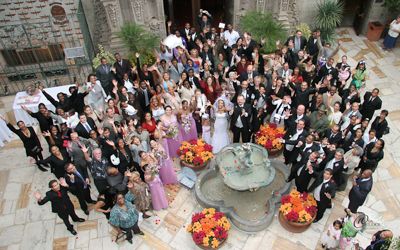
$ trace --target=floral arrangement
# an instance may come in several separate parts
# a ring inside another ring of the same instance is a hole
[[[279,210],[288,221],[293,222],[302,223],[306,223],[311,222],[316,214],[317,210],[317,203],[312,194],[309,194],[305,192],[303,193],[298,192],[296,189],[292,189],[292,191],[287,195],[282,196],[281,201],[281,205]]]
[[[203,212],[196,213],[192,215],[192,220],[191,224],[187,227],[187,231],[191,233],[195,244],[200,245],[205,247],[218,248],[222,242],[226,240],[228,236],[228,232],[230,229],[230,224],[226,217],[224,213],[218,212],[213,208],[206,208],[201,211]]]
[[[259,130],[256,134],[256,143],[264,147],[268,150],[270,150],[274,149],[279,150],[283,148],[283,144],[282,144],[281,140],[285,134],[286,131],[281,127],[278,128],[276,124],[270,123],[272,124],[262,125]]]
[[[149,163],[148,168],[151,173],[151,174],[153,177],[159,174],[159,167],[155,164],[150,164]]]
[[[178,133],[178,127],[174,126],[170,126],[166,132],[166,134],[167,138],[171,138],[175,139],[177,137]]]
[[[202,139],[196,139],[198,140],[183,141],[177,152],[180,158],[180,160],[192,165],[198,166],[202,165],[206,163],[214,157],[213,153],[212,152],[212,146],[208,144]]]

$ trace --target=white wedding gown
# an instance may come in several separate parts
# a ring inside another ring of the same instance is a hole
[[[213,153],[217,153],[224,147],[229,144],[230,144],[230,141],[228,133],[228,114],[226,113],[215,113],[214,133],[211,140],[211,144],[213,148]]]

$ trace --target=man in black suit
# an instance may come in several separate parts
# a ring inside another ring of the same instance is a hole
[[[331,75],[330,81],[331,85],[332,87],[332,85],[336,86],[336,82],[338,79],[338,71],[334,66],[334,58],[330,57],[331,58],[328,58],[326,63],[325,65],[321,67],[313,81],[314,84],[318,84],[323,78],[329,75]]]
[[[254,66],[252,65],[248,65],[247,68],[246,72],[241,73],[239,79],[242,83],[242,81],[247,81],[250,85],[254,87],[253,81],[256,76],[258,76],[258,72],[254,70]]]
[[[296,147],[298,147],[300,141],[304,141],[308,133],[305,129],[305,121],[301,119],[297,123],[296,128],[287,131],[282,141],[285,145],[284,152],[283,152],[285,160],[285,164],[289,164],[294,162],[296,160],[297,156],[296,151],[297,151]]]
[[[144,81],[140,81],[140,86],[137,92],[137,98],[139,103],[143,110],[143,111],[147,112],[150,111],[150,101],[152,96],[152,92],[149,83]]]
[[[306,52],[310,55],[308,56],[312,56],[313,64],[316,64],[319,51],[318,42],[318,38],[320,35],[320,31],[318,30],[314,30],[312,34],[308,40],[306,47]]]
[[[59,184],[57,180],[51,180],[48,185],[51,190],[46,192],[46,196],[42,199],[40,192],[35,192],[34,195],[39,205],[43,205],[49,201],[51,202],[52,212],[57,214],[63,221],[67,228],[73,235],[77,234],[69,220],[69,216],[71,216],[72,220],[76,222],[84,222],[85,220],[77,216],[75,212],[74,207],[67,193],[67,189],[68,185],[66,184],[64,179],[61,179]]]
[[[75,130],[81,138],[82,137],[86,139],[89,139],[91,130],[97,130],[97,128],[94,121],[91,117],[87,117],[84,113],[81,113],[79,116],[79,123],[76,125]]]
[[[109,95],[111,92],[113,88],[112,79],[114,79],[114,74],[112,70],[112,66],[109,64],[108,63],[106,58],[102,57],[101,59],[101,63],[96,69],[96,77],[100,82],[103,88],[107,95]]]
[[[87,216],[89,213],[87,203],[91,203],[93,204],[97,202],[93,201],[90,195],[90,181],[88,177],[87,168],[82,168],[71,163],[67,163],[65,166],[65,172],[66,170],[65,178],[67,185],[68,183],[69,191],[77,197],[79,201],[81,208]]]
[[[295,35],[288,38],[285,44],[287,47],[288,45],[290,40],[294,43],[293,50],[296,54],[299,50],[303,50],[307,43],[307,39],[306,38],[302,36],[302,32],[299,30],[297,30]]]
[[[231,118],[231,122],[230,127],[233,133],[233,142],[235,143],[240,141],[240,137],[242,137],[242,142],[245,143],[249,142],[251,137],[251,130],[250,125],[252,110],[251,105],[245,103],[245,98],[241,95],[240,94],[237,98],[237,105],[236,103],[234,107],[230,112]]]
[[[308,192],[313,192],[314,197],[317,202],[317,214],[314,222],[318,222],[322,218],[324,213],[326,209],[332,206],[331,201],[335,196],[336,189],[336,185],[332,178],[332,169],[326,169],[320,173],[308,190]]]
[[[354,176],[352,182],[353,186],[350,191],[349,194],[349,202],[350,200],[348,207],[351,211],[352,213],[356,213],[359,207],[362,206],[365,201],[368,194],[371,190],[373,185],[372,172],[370,169],[367,169],[362,172],[360,176]]]
[[[318,171],[321,171],[325,169],[332,169],[333,178],[338,188],[343,182],[343,173],[341,173],[345,170],[344,167],[344,160],[343,158],[344,154],[344,150],[340,148],[339,148],[335,150],[328,151],[326,156],[324,160],[320,163]]]
[[[114,54],[116,61],[114,64],[116,78],[120,84],[122,84],[122,80],[125,73],[128,73],[128,76],[131,72],[132,68],[132,66],[129,60],[125,59],[122,59],[121,55],[118,53],[116,53]]]
[[[301,192],[306,192],[312,177],[313,177],[317,167],[318,163],[319,154],[317,151],[313,151],[307,158],[304,158],[300,161],[295,164],[291,167],[290,174],[286,181],[287,182],[289,182],[295,179],[295,183],[298,191]]]
[[[381,109],[382,105],[382,101],[380,97],[378,96],[379,94],[379,88],[375,88],[371,91],[373,92],[367,91],[364,95],[364,100],[362,104],[360,112],[361,112],[362,116],[363,119],[369,118],[367,119],[371,120],[373,116],[375,111]]]
[[[339,125],[334,125],[331,129],[327,129],[324,134],[324,136],[328,141],[329,144],[335,144],[336,146],[340,145],[343,139],[342,137],[342,133],[340,130],[340,129]]]
[[[240,95],[244,97],[246,105],[247,104],[251,104],[254,102],[255,96],[254,92],[252,90],[249,86],[249,85],[248,81],[242,81],[239,87],[236,83],[234,86],[235,90],[235,95],[232,100],[232,102],[237,103],[238,96]]]
[[[295,129],[296,126],[298,121],[300,120],[304,120],[305,124],[305,128],[307,131],[310,127],[310,118],[305,114],[305,110],[306,110],[304,105],[301,104],[297,106],[296,113],[294,114],[288,113],[288,116],[285,116],[284,123],[286,131],[287,130],[291,130]]]
[[[299,141],[297,150],[296,155],[297,155],[296,162],[300,162],[303,159],[307,159],[312,152],[319,152],[321,158],[324,154],[324,152],[321,147],[320,143],[315,142],[315,137],[313,134],[309,134],[305,139],[305,140],[304,144],[303,141]]]
[[[200,82],[199,78],[195,76],[194,71],[193,69],[189,69],[188,72],[188,80],[191,85],[192,88],[195,87],[198,89],[200,89],[203,94],[204,92],[204,91],[201,86],[200,83]]]

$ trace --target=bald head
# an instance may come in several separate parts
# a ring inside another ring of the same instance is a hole
[[[372,175],[372,170],[368,169],[367,169],[363,171],[361,175],[361,179],[362,178],[366,179],[371,177]]]

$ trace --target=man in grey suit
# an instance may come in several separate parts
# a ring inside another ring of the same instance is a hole
[[[291,76],[293,71],[289,68],[289,64],[287,63],[288,62],[284,63],[283,67],[282,67],[279,69],[277,71],[278,76],[283,78],[286,79],[290,79]]]
[[[177,83],[179,82],[181,73],[185,70],[183,65],[182,63],[178,63],[177,59],[173,58],[171,61],[171,65],[169,66],[169,70],[168,70],[170,75],[170,79],[174,80],[176,84]]]
[[[96,79],[100,81],[103,88],[107,95],[109,95],[112,90],[113,86],[112,82],[111,82],[114,78],[114,74],[112,70],[112,66],[111,65],[107,63],[107,59],[103,57],[101,59],[101,63],[96,69]]]

